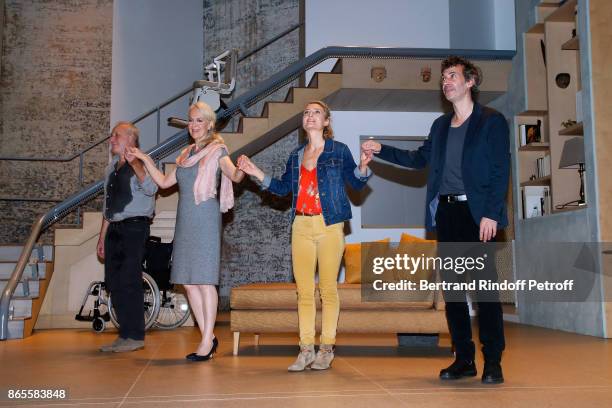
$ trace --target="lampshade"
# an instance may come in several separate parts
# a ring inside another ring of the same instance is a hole
[[[585,163],[584,156],[584,141],[582,137],[575,137],[565,141],[561,155],[559,166],[560,169],[571,168]]]

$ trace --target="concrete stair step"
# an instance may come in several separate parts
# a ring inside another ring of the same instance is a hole
[[[170,229],[157,229],[157,228],[151,230],[151,235],[154,236],[161,238],[162,242],[167,243],[167,242],[171,242],[174,238],[174,228]]]
[[[23,280],[18,283],[15,289],[13,296],[21,297],[28,296],[36,297],[39,296],[39,291],[40,285],[38,280]],[[9,280],[0,280],[0,292],[2,292],[7,285]]]
[[[173,217],[172,219],[160,219],[162,220],[155,219],[151,226],[152,230],[154,228],[169,228],[174,229],[176,221]]]
[[[0,246],[0,262],[17,262],[20,256],[24,246],[12,245],[8,245],[6,246]],[[39,259],[39,253],[36,247],[34,249],[31,254],[30,259],[32,261],[40,260],[51,261],[53,260],[53,246],[49,245],[45,245],[41,247],[43,259]]]
[[[46,276],[46,270],[47,264],[43,262],[36,264],[31,264],[27,265],[23,272],[22,279],[44,279]],[[0,262],[0,280],[6,280],[10,279],[16,265],[16,262]]]
[[[176,211],[165,210],[158,213],[156,215],[151,226],[151,234],[157,236],[164,238],[168,238],[172,240],[176,223]]]
[[[7,339],[21,339],[25,336],[23,336],[25,325],[25,318],[16,318],[8,321],[8,334]]]
[[[164,210],[157,213],[156,212],[155,220],[160,219],[175,219],[177,214],[177,211],[175,210]]]
[[[9,307],[11,311],[12,319],[30,318],[32,314],[32,297],[16,297],[16,296],[11,299]]]

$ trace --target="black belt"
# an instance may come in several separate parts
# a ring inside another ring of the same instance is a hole
[[[467,200],[467,195],[463,194],[450,194],[446,195],[440,195],[439,198],[440,202],[454,203],[455,202],[466,202]]]
[[[146,222],[150,224],[151,222],[151,218],[146,216],[135,216],[137,217],[132,217],[117,221],[112,222],[112,223],[117,224],[125,223],[142,222]]]
[[[315,214],[305,213],[297,211],[295,213],[296,216],[304,216],[311,217],[320,215],[322,214]]]

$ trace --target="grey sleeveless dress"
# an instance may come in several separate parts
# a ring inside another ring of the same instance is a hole
[[[171,276],[171,282],[177,284],[204,284],[219,285],[221,230],[221,216],[218,196],[205,201],[196,206],[193,191],[194,182],[197,176],[198,164],[185,168],[177,167],[176,174],[179,190],[179,195],[173,249],[173,258]],[[220,167],[217,171],[216,181],[218,189],[220,177]],[[227,156],[225,152],[220,157]]]

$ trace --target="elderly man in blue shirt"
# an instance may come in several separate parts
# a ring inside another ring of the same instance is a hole
[[[111,294],[119,325],[119,336],[112,343],[101,347],[100,352],[128,352],[144,348],[144,315],[143,311],[144,297],[142,281],[142,262],[144,255],[145,245],[150,233],[150,226],[155,208],[155,197],[157,186],[148,174],[141,161],[126,153],[128,147],[138,147],[139,131],[131,122],[118,122],[112,130],[110,142],[111,161],[105,172],[103,220],[97,247],[97,255],[104,260],[105,272],[105,283]]]

